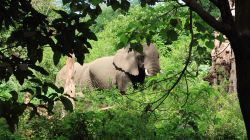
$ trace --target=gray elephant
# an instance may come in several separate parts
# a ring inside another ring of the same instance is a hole
[[[144,43],[143,47],[143,51],[141,53],[133,50],[129,49],[129,47],[123,48],[117,51],[117,53],[113,56],[99,58],[89,63],[87,63],[81,66],[79,63],[75,63],[74,66],[75,71],[74,76],[74,80],[76,85],[80,87],[95,88],[105,89],[106,88],[110,88],[115,85],[119,89],[120,93],[125,94],[125,92],[129,83],[132,82],[134,88],[137,88],[137,83],[141,84],[144,82],[145,76],[152,76],[156,74],[160,71],[159,58],[159,54],[157,50],[153,44],[148,45]],[[56,79],[57,83],[61,83],[61,87],[65,81],[64,77],[66,69],[64,66],[57,75]]]

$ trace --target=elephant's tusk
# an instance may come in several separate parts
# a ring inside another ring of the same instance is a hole
[[[149,74],[147,69],[145,69],[145,74],[148,76],[152,76],[152,74]]]

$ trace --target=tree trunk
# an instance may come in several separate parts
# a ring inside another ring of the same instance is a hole
[[[212,64],[208,75],[203,79],[207,81],[212,85],[221,85],[227,93],[237,93],[236,86],[237,80],[236,76],[235,59],[234,53],[229,42],[225,36],[225,41],[223,42],[221,42],[217,39],[214,40],[214,47],[211,53],[212,60]],[[219,35],[216,31],[215,34],[215,38]],[[230,83],[228,83],[224,81],[228,81]]]
[[[70,96],[70,97],[75,98],[75,90],[74,75],[74,60],[73,55],[72,57],[68,57],[66,63],[66,72],[67,70],[65,77],[66,75],[66,79],[64,87],[64,92]]]
[[[75,90],[74,75],[74,57],[72,54],[70,58],[69,56],[66,61],[66,73],[65,75],[66,79],[64,87],[64,93],[68,94],[70,98],[68,98],[71,102],[74,110],[75,106],[75,104],[74,100],[76,93],[75,95]],[[63,107],[62,112],[62,116],[60,117],[64,117],[66,114],[66,112]]]
[[[246,39],[241,39],[238,41],[240,45],[235,46],[239,48],[240,49],[235,49],[238,51],[235,51],[236,64],[237,82],[237,88],[240,105],[241,110],[245,124],[247,132],[248,138],[250,138],[250,38]]]
[[[235,3],[235,25],[237,33],[238,34],[230,36],[230,41],[235,54],[236,63],[237,83],[238,99],[239,97],[240,106],[245,124],[247,132],[248,138],[250,138],[250,7],[250,1],[248,0],[236,0]]]

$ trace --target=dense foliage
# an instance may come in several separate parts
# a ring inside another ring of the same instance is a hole
[[[103,14],[96,19],[96,24],[90,27],[97,36],[98,41],[89,41],[92,47],[84,62],[88,62],[100,57],[114,54],[118,48],[122,47],[128,42],[134,43],[151,41],[156,45],[161,54],[160,59],[163,72],[154,77],[147,78],[145,84],[137,90],[130,88],[126,96],[121,96],[116,89],[89,92],[85,91],[83,97],[77,97],[76,110],[65,117],[60,119],[60,105],[54,108],[54,117],[48,119],[47,117],[35,117],[30,120],[30,110],[25,110],[19,122],[19,127],[15,134],[9,132],[6,120],[0,119],[0,139],[10,139],[14,138],[25,139],[72,139],[81,137],[91,139],[202,139],[246,139],[246,135],[242,118],[240,111],[238,102],[235,94],[227,94],[220,86],[216,87],[211,87],[202,79],[208,71],[210,60],[209,52],[212,47],[212,30],[194,14],[193,20],[194,24],[194,40],[192,54],[187,71],[174,89],[171,89],[177,80],[186,63],[189,52],[189,42],[191,42],[191,36],[189,32],[189,18],[185,17],[188,12],[187,8],[179,8],[174,2],[168,5],[160,4],[153,6],[147,6],[143,8],[137,5],[132,5],[128,13],[125,13],[119,9],[113,12],[110,7],[103,6]],[[57,66],[53,66],[53,50],[49,48],[43,48],[43,60],[37,65],[45,68],[50,75],[46,78],[38,72],[33,72],[42,83],[53,83],[57,72],[61,68],[65,62],[64,57]],[[26,88],[36,87],[33,82],[25,82],[22,86],[18,85],[18,81],[14,77],[10,77],[10,80],[1,84],[1,97],[12,103],[14,96],[9,94],[14,89],[18,92]],[[54,97],[57,88],[48,88],[48,94],[41,97]],[[41,100],[35,99],[31,102],[38,105]],[[22,96],[19,96],[18,101],[23,102]],[[110,109],[102,110],[105,107],[111,107]],[[117,5],[111,7],[116,9]],[[58,12],[62,15],[66,13]]]

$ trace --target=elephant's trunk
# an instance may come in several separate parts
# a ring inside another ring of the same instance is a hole
[[[147,68],[145,68],[145,74],[148,76],[153,76],[160,72],[160,67],[157,65],[152,65],[151,67]]]

